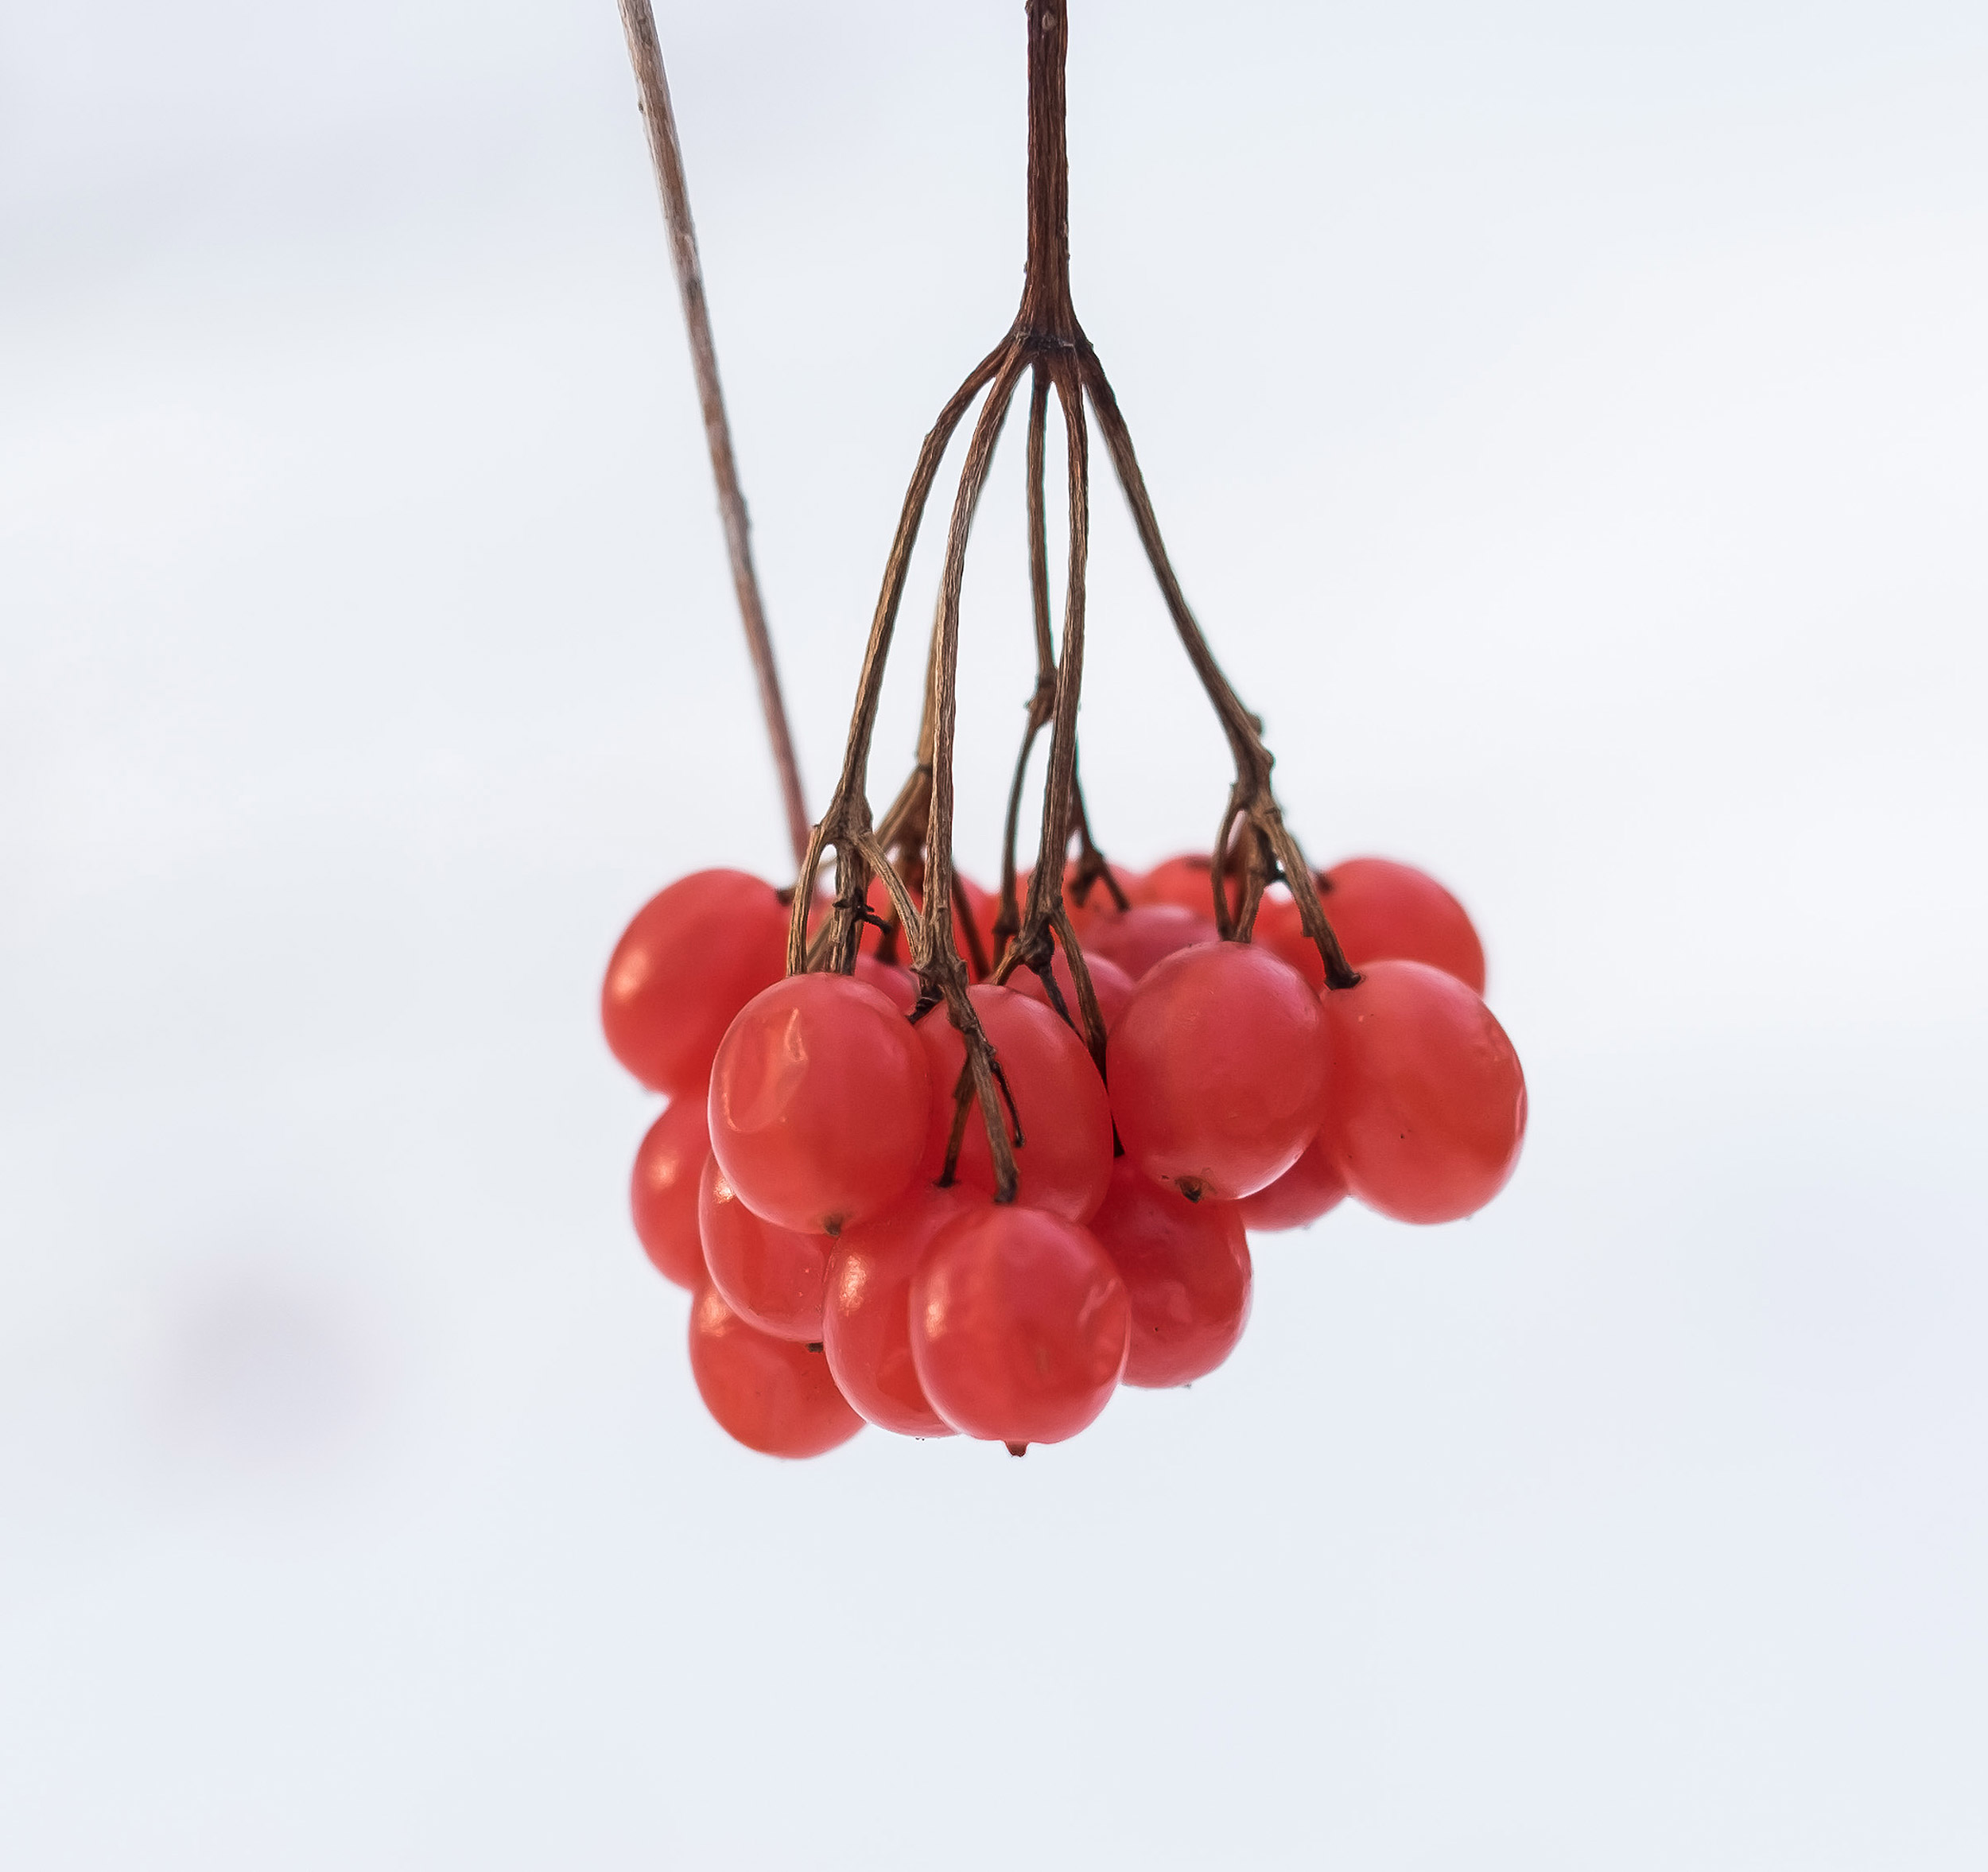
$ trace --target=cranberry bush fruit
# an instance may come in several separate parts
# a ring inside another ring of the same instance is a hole
[[[756,590],[692,244],[674,240],[735,574],[795,853],[790,889],[724,868],[678,879],[639,911],[608,962],[600,1018],[615,1057],[670,1103],[642,1143],[631,1187],[638,1237],[664,1276],[691,1289],[690,1369],[712,1418],[744,1446],[786,1458],[819,1456],[870,1425],[914,1439],[958,1435],[1023,1450],[1080,1435],[1124,1385],[1179,1386],[1219,1369],[1248,1325],[1254,1277],[1247,1234],[1310,1225],[1349,1198],[1400,1221],[1435,1225],[1468,1216],[1503,1188],[1523,1147],[1528,1100],[1516,1052],[1485,1004],[1483,946],[1457,899],[1419,869],[1371,856],[1314,872],[1285,821],[1262,724],[1224,676],[1171,563],[1124,412],[1070,297],[1066,131],[1067,0],[1035,0],[1028,10],[1027,258],[1016,317],[944,406],[919,451],[886,559],[836,785],[810,830]],[[1170,622],[1228,744],[1233,778],[1208,853],[1171,856],[1144,874],[1112,865],[1097,845],[1079,775],[1093,475],[1106,468],[1122,492]],[[1000,437],[1023,393],[1033,686],[1008,794],[998,884],[984,889],[953,863],[961,596],[973,524]],[[939,572],[916,751],[904,784],[880,814],[869,797],[872,744],[914,548],[955,434],[965,437]],[[653,44],[631,36],[667,212],[689,227]],[[1062,437],[1063,516],[1049,517],[1050,402]],[[1039,771],[1040,826],[1031,867],[1018,865],[1021,828]],[[1050,538],[1064,543],[1061,604],[1054,602]]]
[[[1103,1027],[1101,1073],[1064,942],[1027,967],[1004,950],[964,996],[971,1030],[907,968],[858,950],[841,973],[764,976],[768,885],[724,872],[682,879],[643,908],[612,959],[603,1024],[626,1064],[627,996],[612,987],[635,952],[683,968],[685,993],[645,978],[640,1076],[679,1087],[637,1151],[631,1198],[638,1239],[659,1272],[693,1294],[690,1345],[697,1387],[720,1427],[750,1448],[792,1458],[825,1454],[868,1424],[912,1439],[967,1435],[1019,1449],[1074,1437],[1097,1417],[1116,1388],[1182,1385],[1219,1369],[1247,1326],[1253,1280],[1247,1234],[1307,1227],[1350,1197],[1395,1220],[1427,1225],[1461,1218],[1489,1202],[1511,1175],[1524,1140],[1527,1095],[1517,1056],[1497,1020],[1458,973],[1419,959],[1369,956],[1348,986],[1314,985],[1264,903],[1253,941],[1225,938],[1176,900],[1097,912],[1085,926],[1096,934],[1150,910],[1206,924],[1193,942],[1159,954],[1136,981],[1077,939]],[[996,1069],[992,1128],[974,1095],[969,1031]],[[1181,857],[1151,872],[1177,897],[1208,881],[1207,864]],[[709,1053],[701,1086],[646,1070]],[[1392,900],[1454,905],[1431,879]],[[1000,1201],[1003,1138],[1013,1189]]]

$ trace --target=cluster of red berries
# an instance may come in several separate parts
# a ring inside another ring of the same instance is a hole
[[[912,1023],[917,985],[866,930],[855,974],[785,973],[790,913],[783,893],[743,872],[707,870],[673,883],[639,911],[613,953],[602,996],[606,1038],[624,1066],[671,1101],[640,1145],[631,1185],[635,1230],[658,1269],[695,1294],[689,1339],[694,1379],[712,1416],[740,1443],[787,1458],[822,1454],[868,1423],[917,1438],[960,1433],[1021,1449],[1073,1436],[1097,1417],[1117,1385],[1177,1386],[1214,1369],[1237,1343],[1249,1312],[1252,1270],[1244,1232],[1307,1225],[1350,1194],[1387,1216],[1424,1224],[1466,1217],[1494,1196],[1514,1168],[1526,1124],[1526,1090],[1517,1055],[1485,1003],[1482,946],[1460,904],[1425,873],[1382,859],[1349,860],[1317,880],[1357,984],[1326,991],[1320,956],[1281,890],[1265,899],[1250,943],[1217,938],[1206,859],[1174,858],[1143,877],[1120,871],[1071,913],[1107,1032],[1106,1078],[1037,974],[1019,969],[1006,987],[977,978],[969,998],[1000,1066],[1012,1127],[1016,1200],[996,1203],[994,1157],[980,1124],[958,1124],[965,1045],[942,1006]],[[972,974],[985,977],[993,899],[959,880],[957,932]],[[1051,965],[1066,1009],[1077,1007],[1066,957]]]

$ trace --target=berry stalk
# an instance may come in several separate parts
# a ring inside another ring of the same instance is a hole
[[[1216,923],[1222,935],[1248,938],[1268,885],[1287,881],[1330,986],[1344,988],[1358,981],[1321,908],[1314,878],[1276,802],[1260,721],[1244,706],[1216,662],[1173,572],[1124,421],[1103,368],[1077,317],[1070,287],[1066,122],[1066,0],[1032,0],[1029,7],[1028,253],[1023,299],[1008,332],[946,404],[920,453],[884,571],[836,791],[806,851],[790,915],[788,967],[853,970],[873,876],[886,885],[921,983],[914,1020],[943,1002],[966,1044],[957,1098],[979,1102],[1005,1201],[1011,1190],[1012,1154],[1000,1106],[1000,1070],[966,995],[966,973],[953,938],[953,767],[961,585],[973,519],[996,444],[1024,369],[1032,375],[1027,466],[1032,617],[1039,670],[1004,828],[996,981],[1025,965],[1041,976],[1050,1004],[1069,1015],[1051,973],[1057,944],[1065,949],[1085,1039],[1102,1071],[1105,1031],[1093,985],[1064,903],[1064,868],[1072,837],[1081,840],[1079,894],[1101,877],[1115,899],[1123,896],[1093,843],[1077,777],[1076,724],[1082,682],[1089,509],[1089,414],[1096,418],[1174,625],[1229,742],[1237,771],[1209,868]],[[986,390],[953,503],[927,670],[926,701],[915,767],[879,826],[872,821],[866,783],[876,716],[911,552],[946,443],[981,390]],[[1055,390],[1068,444],[1069,550],[1060,657],[1050,626],[1044,493],[1047,398]],[[1051,735],[1038,855],[1025,904],[1019,903],[1014,852],[1027,758],[1044,727]],[[829,848],[837,852],[833,912],[811,944],[806,934],[817,872]],[[1232,846],[1241,861],[1238,901],[1229,901]]]
[[[1083,362],[1090,400],[1156,581],[1186,653],[1230,743],[1237,775],[1211,858],[1211,886],[1217,926],[1224,935],[1248,936],[1265,887],[1280,879],[1288,885],[1300,909],[1307,933],[1319,948],[1329,987],[1346,988],[1358,981],[1321,907],[1313,875],[1284,822],[1269,779],[1274,760],[1262,737],[1260,720],[1244,707],[1211,653],[1172,569],[1123,415],[1101,364],[1088,350]],[[1238,821],[1246,821],[1252,829],[1241,912],[1232,915],[1225,887],[1232,837]]]
[[[1015,856],[1020,813],[1027,767],[1037,736],[1053,717],[1056,683],[1056,656],[1050,611],[1044,487],[1048,379],[1039,363],[1033,371],[1027,455],[1026,499],[1030,556],[1031,603],[1037,665],[1036,682],[1027,706],[1023,736],[1011,782],[1004,821],[1000,891],[1002,906],[993,930],[997,948],[1006,945],[1019,929]]]

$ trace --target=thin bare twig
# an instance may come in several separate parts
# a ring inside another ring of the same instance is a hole
[[[976,367],[942,411],[921,449],[891,546],[866,649],[841,775],[828,809],[816,827],[802,861],[790,923],[788,969],[792,973],[821,961],[845,973],[852,969],[857,934],[845,925],[844,899],[860,906],[868,881],[868,861],[856,846],[856,836],[872,831],[866,787],[868,760],[883,682],[913,549],[946,445],[974,398],[1008,359],[1012,342],[1008,337]],[[806,930],[816,879],[824,852],[833,845],[837,850],[837,913],[821,943],[811,953]],[[887,848],[897,841],[910,815],[924,811],[930,790],[929,759],[924,759],[877,831],[879,843]],[[906,934],[916,947],[919,919],[906,922]]]
[[[737,600],[771,748],[792,849],[798,866],[809,849],[810,821],[749,544],[748,521],[723,399],[678,139],[650,0],[619,1],[670,240]]]
[[[1062,867],[1074,823],[1080,815],[1076,773],[1076,726],[1083,671],[1089,523],[1088,441],[1081,386],[1075,373],[1059,363],[1054,371],[1066,433],[1068,453],[1069,544],[1062,654],[1057,675],[1050,759],[1044,790],[1043,827],[1037,864],[1016,945],[1024,951],[1047,943],[1052,929],[1062,942],[1082,1013],[1082,1032],[1101,1075],[1105,1070],[1105,1031],[1089,972],[1062,900]]]
[[[1224,935],[1248,936],[1265,881],[1280,871],[1298,903],[1305,930],[1320,950],[1327,985],[1335,988],[1353,986],[1360,978],[1351,967],[1320,905],[1313,874],[1284,823],[1270,782],[1272,759],[1262,738],[1260,722],[1243,705],[1213,656],[1172,569],[1122,413],[1096,354],[1087,351],[1083,359],[1086,389],[1148,560],[1183,646],[1230,743],[1237,776],[1210,862],[1219,874],[1225,873],[1232,831],[1237,819],[1247,818],[1253,834],[1243,908],[1247,920],[1232,919],[1222,888],[1214,888],[1217,922]]]
[[[1032,609],[1037,664],[1036,682],[1027,706],[1023,736],[1012,777],[1004,827],[1000,889],[1000,907],[995,927],[997,955],[1020,928],[1015,856],[1022,802],[1029,762],[1038,735],[1053,717],[1056,684],[1056,655],[1050,619],[1044,491],[1046,402],[1050,384],[1046,366],[1039,361],[1034,369],[1027,450],[1026,495]]]
[[[939,598],[939,650],[933,678],[934,733],[930,812],[926,839],[922,941],[913,951],[922,985],[920,1004],[943,996],[951,1022],[960,1032],[992,1151],[997,1202],[1012,1202],[1018,1186],[1013,1145],[1001,1119],[996,1089],[999,1067],[968,995],[965,968],[952,935],[953,774],[960,606],[968,539],[992,457],[1023,367],[1023,351],[1016,346],[1000,366],[969,444],[949,527]],[[1021,1123],[1016,1116],[1014,1132],[1019,1141]]]

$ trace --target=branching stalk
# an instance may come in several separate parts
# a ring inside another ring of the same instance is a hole
[[[1225,936],[1248,937],[1264,886],[1280,873],[1299,905],[1305,929],[1320,949],[1328,985],[1339,989],[1357,981],[1320,905],[1312,873],[1285,825],[1270,781],[1272,758],[1262,738],[1260,720],[1244,708],[1212,654],[1171,567],[1125,423],[1105,374],[1093,353],[1083,361],[1092,405],[1156,581],[1183,646],[1229,741],[1236,767],[1236,780],[1210,861],[1217,925]],[[1237,820],[1246,818],[1253,833],[1241,917],[1231,917],[1224,887],[1230,837]]]
[[[968,973],[954,938],[953,783],[961,594],[971,528],[1000,431],[1023,371],[1031,374],[1027,462],[1031,608],[1038,674],[1005,819],[996,951],[991,959],[1000,981],[1024,965],[1037,971],[1056,1010],[1071,1019],[1052,971],[1056,948],[1064,950],[1078,1004],[1075,1020],[1102,1074],[1108,1056],[1093,983],[1065,901],[1065,868],[1074,837],[1081,849],[1071,886],[1080,895],[1101,878],[1121,909],[1125,898],[1093,841],[1077,776],[1077,727],[1083,675],[1089,526],[1089,417],[1094,417],[1174,625],[1229,741],[1236,771],[1210,860],[1216,922],[1225,936],[1248,940],[1266,887],[1279,880],[1290,886],[1333,988],[1357,982],[1319,903],[1315,882],[1276,800],[1261,724],[1240,701],[1213,658],[1171,567],[1126,425],[1104,370],[1077,319],[1070,290],[1064,94],[1067,0],[1032,0],[1029,8],[1028,272],[1015,322],[945,406],[921,450],[884,571],[836,793],[804,852],[790,927],[789,968],[853,969],[872,877],[883,879],[920,984],[914,1020],[943,1003],[965,1047],[945,1176],[949,1181],[969,1107],[977,1103],[994,1158],[997,1201],[1013,1200],[1023,1124],[967,993]],[[869,755],[881,688],[912,550],[942,457],[953,431],[984,389],[948,526],[916,764],[880,825],[872,827],[867,792]],[[1060,651],[1050,619],[1044,484],[1047,401],[1055,391],[1067,442],[1068,553]],[[1029,757],[1043,729],[1050,732],[1039,849],[1025,903],[1019,899],[1015,849]],[[825,926],[810,946],[806,932],[817,871],[828,849],[837,851],[837,895]]]

